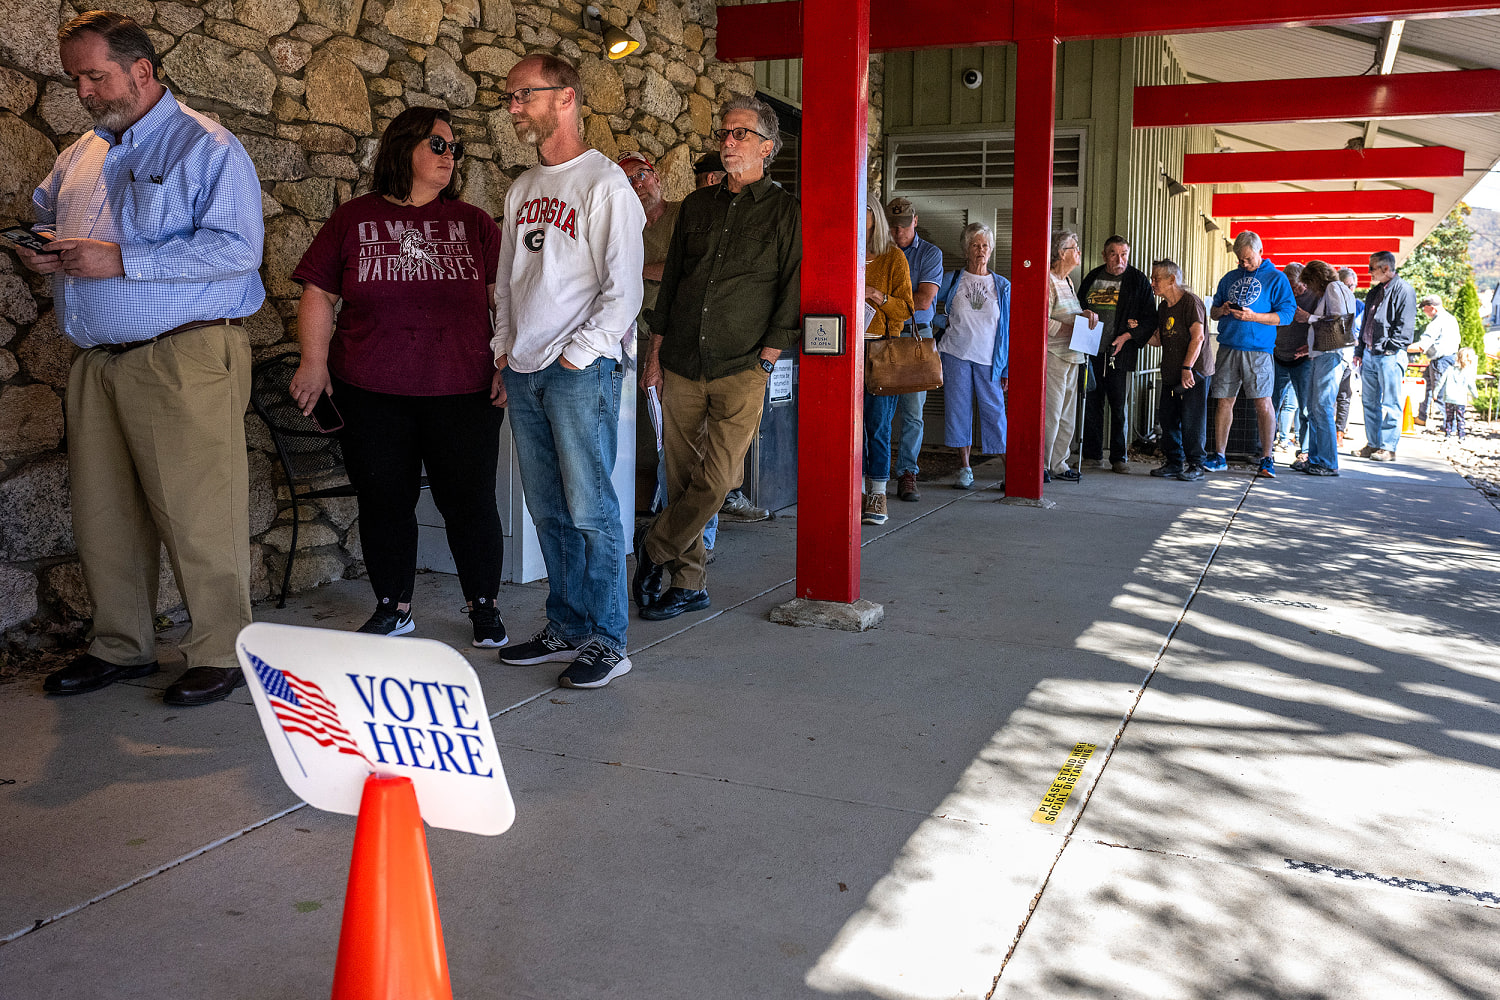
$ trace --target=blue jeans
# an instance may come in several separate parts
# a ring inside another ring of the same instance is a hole
[[[1274,361],[1274,376],[1272,404],[1277,416],[1277,427],[1278,433],[1296,441],[1296,450],[1305,454],[1308,450],[1308,437],[1307,414],[1309,385],[1311,377],[1311,360],[1295,366],[1284,365],[1281,361]]]
[[[923,392],[904,394],[897,397],[896,422],[897,457],[896,462],[896,474],[900,475],[909,472],[915,475],[920,471],[918,461],[924,433],[924,422],[923,415],[927,393]]]
[[[1167,467],[1202,466],[1205,456],[1205,439],[1209,390],[1212,377],[1195,373],[1195,386],[1187,391],[1163,391],[1159,411],[1162,434],[1162,447]]]
[[[1426,385],[1424,397],[1418,408],[1417,418],[1425,422],[1428,418],[1435,389],[1444,374],[1457,360],[1456,354],[1452,354],[1436,359],[1431,359],[1425,373],[1425,381]]]
[[[1405,352],[1379,356],[1366,351],[1362,361],[1361,376],[1362,382],[1361,391],[1367,440],[1370,447],[1395,452],[1400,441],[1400,423],[1402,410],[1401,395],[1402,378],[1405,370]]]
[[[509,412],[527,505],[535,524],[548,574],[547,618],[560,636],[576,643],[595,635],[620,653],[626,649],[627,608],[626,563],[627,544],[621,523],[619,502],[611,480],[616,453],[623,374],[617,362],[602,357],[579,371],[564,368],[559,359],[541,371],[526,374],[504,370]]]
[[[1311,370],[1310,382],[1306,399],[1309,434],[1308,463],[1338,470],[1337,441],[1335,430],[1338,392],[1343,373],[1344,361],[1341,353],[1327,352],[1312,358],[1307,365]]]
[[[891,451],[891,427],[899,396],[877,396],[867,392],[864,396],[864,444],[863,467],[864,475],[871,479],[883,481],[890,479]]]

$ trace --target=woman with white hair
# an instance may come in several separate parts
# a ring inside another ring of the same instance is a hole
[[[954,488],[969,490],[975,488],[970,459],[976,410],[980,429],[980,450],[987,454],[1003,455],[1006,450],[1005,392],[1008,386],[1010,282],[988,268],[994,242],[993,230],[983,223],[972,223],[964,228],[961,240],[967,265],[947,274],[935,301],[945,304],[945,315],[935,318],[945,328],[938,345],[943,368],[944,444],[958,449],[960,462]]]
[[[1049,280],[1049,305],[1044,438],[1043,444],[1044,480],[1078,481],[1081,475],[1067,464],[1076,424],[1079,366],[1087,360],[1085,356],[1070,347],[1074,323],[1079,315],[1087,316],[1091,329],[1099,323],[1096,313],[1082,308],[1070,277],[1082,261],[1078,236],[1075,232],[1063,230],[1052,233]]]

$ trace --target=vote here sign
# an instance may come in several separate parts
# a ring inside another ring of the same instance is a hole
[[[283,777],[293,792],[317,808],[357,816],[365,779],[371,773],[406,776],[413,780],[422,818],[431,826],[487,835],[500,834],[511,826],[515,813],[477,676],[467,661],[453,648],[432,640],[396,638],[254,622],[240,632],[237,643],[238,656],[270,746]]]

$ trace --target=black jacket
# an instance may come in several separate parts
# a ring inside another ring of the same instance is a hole
[[[1379,300],[1372,309],[1367,306],[1363,316],[1360,336],[1356,348],[1356,357],[1362,357],[1365,352],[1365,340],[1368,333],[1373,351],[1377,355],[1405,354],[1405,349],[1414,341],[1417,305],[1411,285],[1398,275],[1393,275],[1386,284]]]
[[[1148,276],[1134,266],[1128,266],[1120,277],[1121,284],[1120,297],[1115,314],[1115,330],[1102,335],[1098,359],[1107,359],[1112,349],[1112,340],[1121,333],[1130,333],[1131,339],[1114,359],[1116,370],[1132,371],[1136,369],[1139,349],[1150,339],[1156,327],[1157,307]],[[1088,309],[1088,294],[1095,281],[1109,276],[1104,264],[1089,271],[1079,286],[1079,299],[1084,308]],[[1134,330],[1129,329],[1127,321],[1134,318],[1138,325]]]

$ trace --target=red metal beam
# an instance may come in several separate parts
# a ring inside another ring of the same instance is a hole
[[[1400,240],[1393,238],[1330,239],[1311,240],[1263,240],[1264,252],[1269,254],[1303,256],[1310,255],[1316,256],[1330,254],[1359,257],[1383,250],[1400,252]]]
[[[1233,219],[1228,227],[1229,231],[1237,233],[1248,229],[1257,233],[1263,240],[1286,239],[1320,239],[1332,237],[1414,237],[1415,223],[1410,219],[1397,217],[1384,219],[1325,218],[1302,220],[1254,219]]]
[[[1007,404],[1006,492],[1009,496],[1040,500],[1042,486],[1047,346],[1046,341],[1049,288],[1048,269],[1052,220],[1052,188],[1056,87],[1057,42],[1055,36],[1056,0],[1017,0],[1016,33],[1029,35],[1018,42],[1016,57],[1016,119],[1011,261],[1010,370]]]
[[[1324,180],[1386,179],[1416,177],[1463,177],[1464,155],[1462,150],[1441,146],[1385,148],[1366,150],[1289,150],[1285,151],[1187,154],[1184,158],[1184,183],[1255,183],[1303,180]]]
[[[1273,0],[1249,6],[1190,4],[1175,0],[1143,0],[1128,4],[1106,4],[1093,0],[1059,0],[1055,9],[1055,37],[1062,40],[1159,35],[1237,29],[1343,23],[1500,12],[1495,0],[1380,0]],[[1025,13],[1028,4],[999,0],[977,3],[972,0],[871,0],[871,51],[988,46],[1014,43],[1021,34],[1036,34]],[[739,61],[800,57],[804,50],[802,3],[794,0],[717,8],[717,59]]]
[[[1416,189],[1321,192],[1276,192],[1216,193],[1213,197],[1213,216],[1218,217],[1322,216],[1343,215],[1412,213],[1417,214],[1433,213],[1436,199],[1432,192]]]
[[[838,314],[846,319],[846,352],[841,356],[801,356],[798,434],[799,459],[796,594],[809,599],[850,604],[860,597],[860,455],[863,444],[863,258],[861,254],[867,169],[869,0],[805,0],[808,53],[803,63],[803,128],[818,138],[819,150],[815,168],[804,170],[801,181],[803,243],[818,250],[804,255],[801,276],[802,314]]]
[[[1133,119],[1134,127],[1176,127],[1272,123],[1381,120],[1431,116],[1485,115],[1500,113],[1500,69],[1385,75],[1288,79],[1135,87]]]

